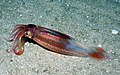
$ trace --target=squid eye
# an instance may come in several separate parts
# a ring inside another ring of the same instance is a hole
[[[24,35],[29,35],[28,31],[24,33],[26,34]]]
[[[30,31],[26,31],[25,33],[25,37],[31,38],[32,36]]]

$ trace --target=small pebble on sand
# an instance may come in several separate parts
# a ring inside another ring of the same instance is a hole
[[[112,34],[118,34],[119,31],[115,30],[112,30]]]

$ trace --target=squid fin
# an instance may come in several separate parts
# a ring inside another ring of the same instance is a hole
[[[104,59],[108,59],[108,57],[105,53],[106,51],[100,47],[95,47],[93,52],[91,53],[89,53],[90,58],[91,57],[99,60]]]

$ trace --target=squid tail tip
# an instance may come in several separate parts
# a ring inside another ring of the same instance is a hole
[[[104,54],[95,52],[90,54],[89,55],[89,56],[98,60],[105,59],[109,59],[108,56],[107,56]]]
[[[89,54],[89,56],[98,60],[106,59],[110,59],[109,58],[105,53],[106,51],[100,47],[96,47],[94,52]]]
[[[101,52],[102,53],[106,52],[103,48],[99,47],[95,47],[95,49],[97,52]]]

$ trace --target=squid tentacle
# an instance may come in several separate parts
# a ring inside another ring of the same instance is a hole
[[[17,38],[17,44],[13,50],[14,51],[16,55],[21,55],[24,51],[24,47],[25,41],[19,38],[18,40]]]
[[[10,41],[14,41],[12,40],[17,36],[21,29],[15,29],[12,33],[10,37],[9,38]]]
[[[19,25],[16,25],[13,31],[12,31],[10,36],[9,39],[11,42],[15,37],[16,35],[17,37],[18,31],[19,33],[21,29],[23,32],[22,28],[23,30],[23,26]]]
[[[12,42],[13,44],[10,50],[11,52],[13,50],[15,54],[20,55],[23,53],[24,49],[25,40],[24,40],[21,38],[25,35],[24,34],[25,31],[20,28],[18,29],[17,27],[17,32],[13,31],[16,33],[14,34],[12,33],[13,38]],[[14,36],[13,37],[13,35],[14,35]]]

